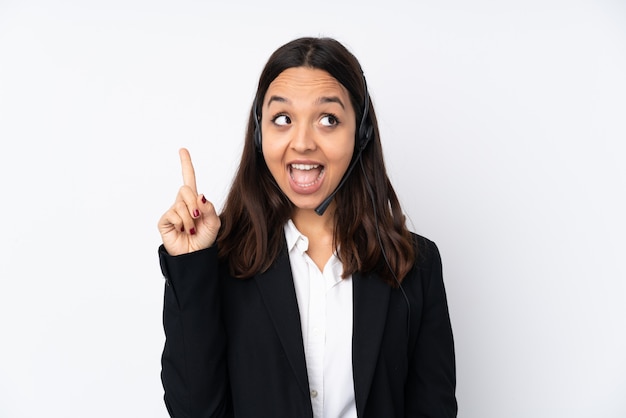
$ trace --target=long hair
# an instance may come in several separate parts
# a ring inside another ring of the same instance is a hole
[[[262,155],[255,147],[255,117],[260,116],[260,107],[271,82],[287,68],[306,67],[326,71],[348,90],[356,116],[357,133],[364,111],[366,89],[363,73],[357,59],[338,41],[328,38],[300,38],[283,45],[271,55],[261,74],[253,106],[250,112],[242,157],[221,215],[222,226],[218,238],[219,258],[228,263],[232,276],[246,278],[267,270],[279,255],[284,241],[284,225],[292,215],[294,207],[278,187],[269,170]],[[361,156],[361,162],[357,165],[335,197],[334,230],[334,244],[344,268],[343,277],[358,272],[376,271],[392,286],[399,284],[412,267],[416,256],[416,250],[395,192],[386,173],[375,112],[370,99],[367,118],[372,128],[372,136]],[[359,141],[356,137],[355,148]]]

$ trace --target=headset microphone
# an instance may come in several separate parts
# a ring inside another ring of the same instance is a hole
[[[360,148],[356,157],[348,168],[341,181],[337,187],[315,210],[318,215],[322,216],[331,202],[334,197],[339,190],[345,183],[349,175],[361,158],[361,154],[364,148]]]
[[[369,95],[365,78],[363,75],[364,91],[365,96],[364,105],[364,109],[359,128],[357,140],[357,154],[348,168],[337,188],[314,210],[318,215],[322,216],[338,191],[344,185],[355,166],[361,159],[362,152],[370,141],[373,131],[373,126],[368,119],[369,107]]]

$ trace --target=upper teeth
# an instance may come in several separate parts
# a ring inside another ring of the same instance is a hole
[[[292,168],[299,170],[311,170],[316,168],[319,167],[319,164],[292,164]]]

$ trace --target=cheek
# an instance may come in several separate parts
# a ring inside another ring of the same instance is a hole
[[[266,159],[267,160],[273,160],[277,159],[282,158],[287,148],[289,143],[288,139],[289,137],[285,135],[279,135],[275,134],[264,134],[262,138],[262,152]]]
[[[264,160],[271,174],[275,177],[283,171],[283,162],[282,157],[283,153],[279,150],[269,144],[267,145],[264,144],[262,148]]]
[[[268,165],[277,159],[280,155],[277,148],[276,143],[272,141],[265,141],[265,139],[262,143],[262,153],[265,160]]]
[[[333,147],[330,151],[331,153],[330,158],[338,164],[347,166],[350,162],[355,151],[354,148],[354,140],[347,140],[339,147]]]

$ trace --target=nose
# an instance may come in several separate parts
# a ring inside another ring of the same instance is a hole
[[[292,130],[293,134],[290,145],[292,149],[298,152],[303,153],[317,149],[316,148],[316,142],[314,136],[314,131],[311,126],[305,123],[297,126]]]

